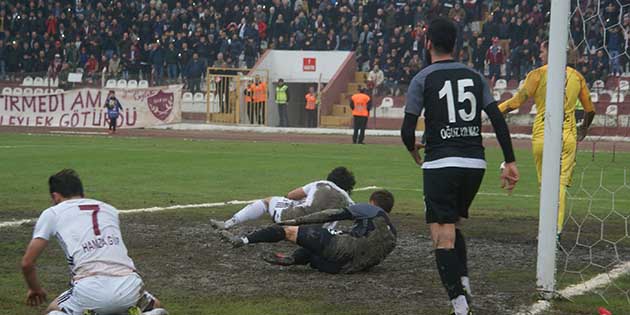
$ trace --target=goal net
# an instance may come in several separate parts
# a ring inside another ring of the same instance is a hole
[[[626,0],[571,0],[567,65],[573,67],[582,73],[588,83],[597,114],[587,140],[579,144],[573,183],[567,193],[566,213],[563,224],[564,228],[556,250],[556,286],[558,293],[571,300],[583,300],[591,303],[609,307],[613,314],[626,314],[630,307],[630,156],[629,128],[630,98],[628,90],[630,49],[630,3]]]

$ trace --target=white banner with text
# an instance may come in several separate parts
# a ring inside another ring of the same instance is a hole
[[[69,90],[59,94],[29,95],[16,96],[12,95],[0,95],[0,126],[51,127],[104,128],[108,127],[108,117],[105,105],[109,89],[82,88],[84,89]],[[164,86],[130,90],[122,89],[114,89],[116,96],[123,108],[117,121],[117,126],[121,128],[140,128],[177,122],[181,122],[181,103],[182,85]]]

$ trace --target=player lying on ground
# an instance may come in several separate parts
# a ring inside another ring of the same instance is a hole
[[[374,191],[370,197],[369,204],[364,203],[352,205],[342,209],[329,209],[288,220],[255,231],[245,236],[236,236],[225,230],[220,231],[221,237],[236,247],[262,242],[271,243],[288,240],[302,247],[290,256],[275,254],[265,255],[264,259],[272,264],[283,265],[304,265],[309,264],[313,268],[323,272],[332,273],[352,273],[367,270],[383,261],[395,247],[397,238],[396,230],[389,219],[388,214],[393,208],[394,200],[393,195],[385,190]],[[348,231],[342,231],[323,228],[320,224],[340,220],[355,220],[352,228]]]
[[[565,96],[563,105],[564,109],[563,139],[561,165],[559,205],[557,227],[558,237],[561,234],[565,215],[566,191],[571,184],[576,158],[577,141],[582,141],[585,137],[595,115],[595,111],[585,79],[579,72],[572,68],[567,66],[566,71]],[[513,97],[499,105],[499,109],[504,113],[517,109],[533,96],[537,110],[532,132],[532,150],[536,166],[539,188],[541,183],[544,140],[544,122],[546,106],[548,42],[544,41],[540,47],[540,58],[544,65],[529,72],[523,85]],[[575,113],[576,105],[578,98],[582,104],[585,112],[584,122],[578,129],[576,125]]]
[[[423,170],[425,218],[430,230],[433,242],[438,273],[450,299],[456,315],[471,314],[469,296],[471,292],[468,275],[466,244],[463,234],[455,226],[463,218],[468,218],[468,210],[481,184],[485,172],[486,164],[481,132],[481,110],[485,111],[491,122],[502,150],[506,164],[501,177],[506,188],[511,191],[519,177],[508,127],[496,104],[485,78],[481,74],[452,59],[452,55],[457,37],[457,28],[449,19],[436,18],[430,24],[425,41],[425,45],[433,62],[417,74],[410,83],[406,97],[405,117],[401,130],[402,140],[414,160]],[[415,142],[415,131],[418,118],[424,109],[426,134],[425,163],[420,156],[419,149],[424,146]]]
[[[349,195],[355,184],[355,180],[353,174],[346,167],[337,167],[329,173],[326,180],[312,182],[302,187],[297,188],[289,192],[286,197],[270,197],[258,200],[248,205],[239,211],[226,221],[210,220],[211,225],[218,229],[228,229],[233,227],[238,224],[248,221],[259,219],[267,212],[275,223],[295,218],[326,209],[339,208],[343,208],[354,203]]]
[[[158,315],[167,314],[166,310],[159,308],[162,304],[143,288],[143,282],[127,252],[120,230],[118,210],[110,205],[96,200],[84,198],[82,182],[74,170],[63,170],[49,178],[48,183],[51,196],[54,205],[43,212],[37,221],[31,241],[27,248],[22,261],[22,270],[28,286],[27,304],[37,306],[46,301],[46,294],[37,277],[35,264],[52,236],[56,237],[65,254],[72,275],[71,288],[56,299],[47,307],[46,314],[63,315],[82,315],[86,312],[105,315],[110,314],[145,314]]]

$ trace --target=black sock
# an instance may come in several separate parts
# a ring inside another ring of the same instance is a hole
[[[292,256],[294,260],[294,264],[299,265],[305,265],[309,263],[310,261],[311,254],[310,253],[307,249],[303,248],[299,248],[292,253]]]
[[[441,280],[447,291],[448,295],[451,300],[461,295],[464,295],[464,290],[460,278],[458,257],[455,249],[436,249],[435,251],[436,261]]]
[[[249,243],[271,242],[277,242],[281,241],[285,239],[285,232],[283,227],[279,225],[272,225],[265,228],[257,230],[253,232],[246,236]]]
[[[465,239],[463,235],[460,230],[461,229],[456,229],[456,233],[455,248],[458,257],[460,268],[460,276],[468,276],[467,259],[467,251],[466,246]]]

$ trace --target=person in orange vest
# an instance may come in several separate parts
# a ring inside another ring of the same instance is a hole
[[[364,140],[365,132],[370,111],[372,107],[371,97],[367,95],[365,88],[361,88],[358,93],[353,94],[351,98],[350,106],[352,110],[353,122],[354,131],[352,139],[354,144],[364,144]]]
[[[258,124],[265,124],[265,114],[267,94],[267,90],[266,83],[260,80],[260,76],[257,75],[255,78],[255,84],[253,89],[254,115],[256,118]]]
[[[312,85],[310,88],[309,86],[309,92],[305,96],[306,103],[305,107],[306,115],[306,127],[313,128],[317,127],[317,94],[315,93],[315,89]]]
[[[254,124],[254,114],[253,93],[253,83],[249,80],[246,87],[244,90],[245,101],[247,110],[247,114],[249,119],[250,124]]]

